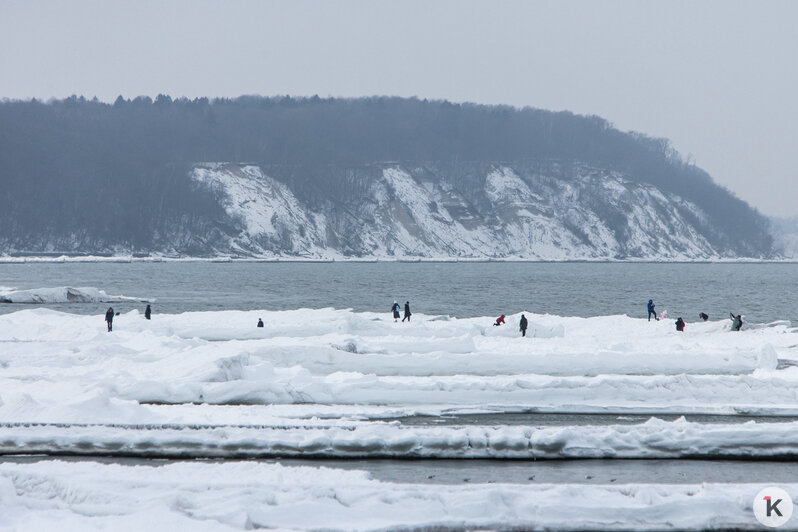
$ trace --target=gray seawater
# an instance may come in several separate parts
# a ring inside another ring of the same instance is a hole
[[[657,484],[732,483],[736,482],[782,484],[793,483],[798,473],[798,463],[781,461],[696,460],[692,459],[670,460],[639,459],[635,460],[616,460],[612,459],[539,461],[523,460],[462,460],[440,459],[399,460],[393,459],[270,459],[253,461],[265,463],[279,463],[284,466],[308,466],[367,471],[378,481],[397,483],[445,484],[510,483],[516,484],[555,483],[594,484]],[[34,463],[51,460],[156,467],[186,461],[158,458],[59,456],[30,455],[26,456],[0,456],[0,463]],[[239,461],[214,458],[201,460],[205,463],[217,463],[221,461]]]
[[[92,286],[112,294],[154,299],[153,312],[171,313],[220,310],[350,308],[356,311],[388,312],[393,301],[410,301],[413,312],[460,317],[489,316],[526,311],[570,316],[623,315],[645,317],[647,299],[654,299],[658,311],[667,310],[670,317],[683,316],[687,322],[698,320],[698,312],[705,311],[712,318],[728,318],[729,312],[742,313],[749,324],[786,320],[798,323],[798,263],[526,263],[522,262],[438,263],[381,262],[377,263],[201,262],[126,263],[40,263],[0,264],[0,286],[21,289],[66,286]],[[88,314],[102,314],[108,303],[64,303],[44,305],[61,311]],[[144,303],[126,302],[112,304],[121,312],[136,308],[143,312]],[[0,304],[0,313],[17,311],[32,305]]]

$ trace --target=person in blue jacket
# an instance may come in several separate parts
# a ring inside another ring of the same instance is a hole
[[[648,321],[650,321],[652,315],[653,315],[656,321],[660,321],[654,309],[656,307],[655,306],[652,299],[651,298],[648,302],[647,306],[648,314]]]

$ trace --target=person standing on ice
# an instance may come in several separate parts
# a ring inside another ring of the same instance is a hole
[[[259,328],[263,328],[264,327],[264,323],[260,317],[257,324],[258,329]]]
[[[525,337],[526,331],[528,326],[528,322],[525,316],[522,313],[520,321],[520,330],[522,334],[522,337]]]
[[[391,309],[393,314],[394,320],[396,323],[400,316],[400,307],[397,301],[394,301],[394,302]]]
[[[732,325],[732,330],[735,331],[740,331],[743,324],[742,318],[739,314],[735,316],[733,313],[730,313],[731,318],[733,322]]]
[[[109,307],[105,314],[105,320],[107,324],[107,331],[110,332],[112,331],[112,326],[114,315],[114,311],[112,307]]]
[[[681,317],[680,317],[675,321],[676,330],[681,332],[684,331],[685,327],[685,323]]]
[[[647,306],[648,314],[648,321],[650,321],[652,314],[657,322],[659,319],[655,311],[655,306],[652,299],[651,298],[648,302]]]
[[[409,301],[406,301],[404,308],[404,317],[402,318],[402,322],[406,321],[405,320],[405,318],[408,322],[410,321],[411,313],[409,303]]]
[[[492,325],[496,326],[499,326],[505,324],[505,316],[506,315],[502,314],[496,319],[496,322]]]
[[[151,306],[148,304],[145,309],[144,316],[146,320],[150,320],[151,318]]]

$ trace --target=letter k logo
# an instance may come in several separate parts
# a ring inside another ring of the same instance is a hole
[[[793,513],[793,502],[789,493],[782,489],[775,486],[770,486],[759,491],[753,501],[753,513],[757,520],[763,525],[767,527],[778,527],[787,523],[790,519]]]
[[[766,502],[766,515],[770,518],[774,511],[779,517],[782,517],[782,514],[778,508],[779,503],[781,503],[783,499],[777,499],[775,503],[772,502],[771,496],[765,496],[764,499]]]

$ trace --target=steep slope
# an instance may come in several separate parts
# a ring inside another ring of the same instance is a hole
[[[482,176],[480,190],[466,194],[454,176],[437,174],[436,168],[384,165],[378,173],[362,170],[354,178],[362,180],[365,193],[342,202],[326,201],[314,207],[298,198],[289,188],[256,166],[227,163],[204,163],[193,168],[192,178],[217,193],[236,228],[226,242],[217,242],[216,252],[263,256],[290,256],[314,258],[357,257],[400,258],[517,258],[538,260],[625,259],[697,260],[731,256],[730,251],[713,246],[703,234],[708,230],[705,212],[687,200],[619,174],[576,165],[568,179],[553,177],[538,165],[495,165]]]
[[[251,165],[237,165],[209,163],[195,166],[191,177],[218,195],[224,208],[241,232],[232,236],[227,242],[230,252],[247,255],[262,253],[267,250],[277,254],[308,256],[323,256],[326,246],[326,221],[323,215],[310,213],[302,206],[287,186],[263,174],[259,167]]]

